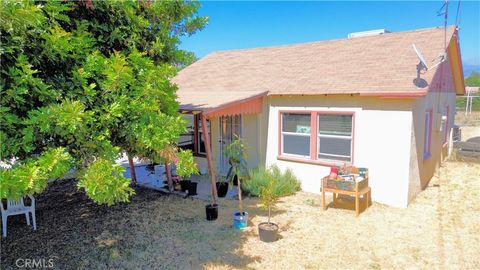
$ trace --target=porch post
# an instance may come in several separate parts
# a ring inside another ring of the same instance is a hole
[[[200,116],[202,123],[202,128],[204,139],[205,146],[206,150],[206,154],[209,172],[211,184],[211,190],[213,199],[213,203],[216,204],[217,200],[217,192],[215,176],[214,169],[213,160],[210,141],[210,137],[208,132],[206,118],[203,114],[203,112]]]

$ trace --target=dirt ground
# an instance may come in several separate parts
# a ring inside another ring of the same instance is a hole
[[[462,141],[466,141],[471,138],[478,137],[480,137],[480,112],[474,112],[470,113],[472,114],[466,115],[462,112],[457,112],[455,119],[455,123],[461,127],[462,137]]]
[[[257,224],[266,220],[266,211],[258,206],[258,200],[249,198],[244,203],[251,217],[248,228],[241,231],[234,230],[231,225],[233,212],[237,207],[236,201],[226,200],[220,202],[219,220],[211,222],[205,220],[205,201],[186,199],[139,188],[131,203],[107,207],[95,205],[88,200],[83,192],[77,192],[73,179],[54,182],[37,200],[37,219],[38,229],[35,233],[25,223],[25,219],[20,216],[9,218],[7,238],[1,240],[1,269],[14,268],[18,259],[52,259],[55,269],[223,269],[227,268],[278,269],[359,269],[372,268],[471,269],[480,267],[480,199],[480,165],[462,162],[447,162],[432,180],[427,188],[405,209],[397,209],[374,203],[356,219],[352,210],[342,208],[353,208],[353,202],[345,199],[338,207],[322,211],[320,207],[320,196],[301,192],[294,196],[283,198],[274,212],[273,220],[279,224],[281,239],[274,243],[263,243],[258,238]]]

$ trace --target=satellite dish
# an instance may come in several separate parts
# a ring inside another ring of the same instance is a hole
[[[424,71],[428,71],[428,69],[429,69],[424,57],[423,56],[416,46],[414,45],[416,44],[412,44],[414,50],[416,54],[419,59],[420,63],[419,64],[419,68],[422,69],[422,67],[426,70]]]

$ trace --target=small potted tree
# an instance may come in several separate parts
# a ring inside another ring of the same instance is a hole
[[[194,174],[198,174],[198,169],[196,164],[193,158],[193,156],[190,150],[181,150],[177,153],[176,162],[176,174],[183,178],[189,177]],[[197,187],[198,182],[194,182],[187,180],[188,181],[186,187],[186,191],[188,191],[188,195],[196,195]]]
[[[260,241],[268,242],[275,242],[278,238],[278,225],[272,222],[271,221],[271,210],[280,197],[294,194],[296,191],[300,190],[300,184],[289,168],[284,174],[277,166],[273,166],[267,169],[260,167],[249,172],[249,176],[248,180],[244,181],[244,188],[250,195],[259,196],[263,205],[268,211],[268,218],[267,222],[263,222],[258,225]]]
[[[248,222],[248,212],[243,210],[242,192],[241,183],[241,179],[248,176],[248,170],[246,161],[247,155],[246,150],[246,146],[242,140],[236,135],[234,140],[231,144],[226,147],[224,154],[227,159],[232,167],[233,173],[230,177],[232,182],[236,175],[237,176],[238,184],[237,182],[239,205],[239,210],[234,212],[233,217],[233,224],[234,228],[241,229],[246,227]]]

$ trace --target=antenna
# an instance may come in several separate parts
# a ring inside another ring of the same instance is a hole
[[[438,57],[440,61],[434,65],[430,67],[428,66],[426,61],[424,57],[420,51],[416,46],[415,44],[411,44],[419,60],[419,62],[417,65],[417,78],[415,78],[413,82],[416,86],[420,88],[424,88],[428,86],[428,83],[423,79],[419,76],[422,74],[437,67],[447,59],[447,55],[445,51]],[[424,71],[423,73],[421,72]]]
[[[429,68],[425,59],[418,48],[417,48],[415,44],[412,44],[414,50],[420,62],[419,63],[417,66],[417,70],[420,75],[421,70],[425,70],[425,72],[427,71],[435,68],[446,60],[447,56],[446,52],[444,52],[441,54],[439,56],[440,61],[434,65],[430,67]]]
[[[426,72],[429,69],[424,57],[423,56],[420,51],[419,51],[415,45],[416,44],[412,44],[414,50],[417,56],[418,57],[420,62],[419,63],[417,66],[417,71],[420,72],[423,68]]]

